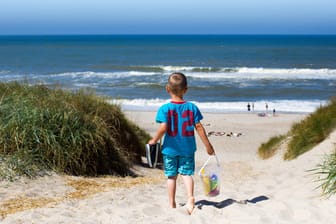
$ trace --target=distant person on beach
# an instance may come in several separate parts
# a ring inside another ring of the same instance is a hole
[[[175,193],[176,195],[176,183],[178,175],[181,174],[187,193],[187,203],[186,205],[188,213],[191,214],[195,206],[194,191],[194,181],[193,176],[195,169],[195,158],[196,144],[194,130],[195,129],[200,137],[209,155],[214,155],[215,153],[213,147],[208,138],[204,128],[200,122],[203,117],[200,111],[196,105],[183,99],[184,95],[187,91],[187,77],[182,73],[174,73],[169,76],[166,90],[171,97],[171,101],[161,106],[158,111],[156,116],[156,120],[160,125],[155,136],[147,143],[151,144],[155,144],[164,136],[162,150],[164,165],[164,172],[167,179],[167,187],[169,198],[169,204],[171,208],[176,208]]]
[[[249,102],[247,105],[247,110],[250,111],[251,110],[251,106]]]

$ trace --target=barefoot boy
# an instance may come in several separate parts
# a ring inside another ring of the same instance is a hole
[[[187,210],[190,215],[193,210],[195,201],[194,198],[194,181],[192,175],[194,174],[195,166],[195,161],[194,156],[196,149],[196,144],[194,130],[195,129],[200,137],[209,155],[215,154],[214,150],[200,121],[203,117],[201,113],[196,105],[183,99],[184,94],[187,92],[187,80],[185,75],[181,73],[174,73],[169,76],[166,90],[171,97],[171,102],[165,104],[159,108],[156,116],[156,120],[160,125],[156,135],[147,143],[152,144],[156,143],[164,136],[162,150],[164,165],[164,172],[167,177],[167,187],[169,198],[169,204],[171,208],[176,208],[175,194],[176,192],[176,182],[178,174],[181,174],[187,193]]]

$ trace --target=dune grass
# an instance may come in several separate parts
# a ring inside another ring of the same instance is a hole
[[[284,156],[284,159],[288,160],[296,158],[300,155],[307,151],[308,151],[321,142],[336,128],[336,96],[325,106],[318,108],[314,113],[310,114],[307,118],[300,122],[293,125],[291,129],[289,134],[292,138],[288,145],[288,148]]]
[[[262,143],[262,144],[259,148],[258,153],[261,158],[266,159],[270,158],[271,157],[275,154],[279,147],[282,142],[286,137],[285,135],[281,135],[273,137],[266,142],[267,143]]]
[[[310,170],[310,172],[314,172],[312,173],[317,176],[317,180],[320,184],[318,187],[322,189],[323,195],[329,197],[335,194],[336,194],[336,148],[335,146],[335,150],[332,154],[325,156],[324,160],[320,164],[319,163],[315,169]]]
[[[43,85],[31,85],[14,82],[12,83],[0,83],[0,179],[11,179],[18,175],[26,175],[31,177],[53,171],[76,175],[96,176],[101,174],[126,175],[130,174],[130,168],[133,163],[141,162],[141,157],[144,153],[144,145],[149,138],[148,134],[133,123],[128,121],[118,106],[107,103],[104,98],[96,96],[92,91],[82,90],[75,93],[57,88],[49,88]]]
[[[328,104],[319,108],[313,113],[308,116],[303,120],[299,122],[294,124],[291,129],[286,135],[273,137],[259,147],[258,152],[259,156],[264,159],[268,158],[274,154],[279,148],[278,146],[286,139],[289,139],[286,151],[284,155],[284,159],[287,160],[295,159],[302,154],[310,150],[319,143],[323,141],[336,127],[336,97],[333,97]]]

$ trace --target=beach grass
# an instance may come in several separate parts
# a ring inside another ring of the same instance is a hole
[[[315,146],[324,140],[336,127],[336,98],[335,96],[328,104],[319,108],[313,113],[308,116],[300,122],[293,125],[289,133],[291,140],[289,141],[288,148],[284,156],[284,159],[288,160],[297,158],[300,155],[310,150]]]
[[[309,115],[304,119],[297,123],[293,124],[290,131],[286,135],[273,137],[259,147],[258,152],[259,156],[264,159],[271,157],[280,148],[281,142],[287,141],[287,148],[284,155],[284,160],[291,160],[296,158],[302,154],[308,151],[328,137],[331,132],[336,128],[336,97],[333,97],[328,104],[319,108],[313,113]]]
[[[329,197],[335,194],[336,194],[336,144],[335,146],[335,151],[331,154],[330,155],[326,155],[322,163],[318,164],[317,167],[309,171],[316,175],[317,177],[316,181],[320,183],[318,187],[322,189],[323,195]]]
[[[45,174],[52,171],[74,175],[96,176],[109,174],[125,176],[131,174],[130,169],[133,163],[141,163],[141,157],[144,153],[144,146],[150,136],[135,124],[126,119],[119,106],[110,104],[102,97],[97,96],[93,91],[83,89],[76,92],[72,92],[56,87],[48,87],[44,85],[29,85],[25,83],[11,82],[13,83],[0,83],[0,179],[12,179],[19,175],[32,177]]]
[[[261,144],[261,145],[258,150],[258,153],[261,158],[266,159],[267,159],[273,156],[277,151],[279,147],[282,142],[286,137],[285,135],[280,135],[271,138],[266,142]]]

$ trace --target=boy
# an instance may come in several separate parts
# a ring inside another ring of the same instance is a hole
[[[147,143],[151,144],[155,144],[165,135],[162,147],[162,151],[164,164],[164,172],[167,177],[167,187],[169,198],[169,204],[171,208],[176,208],[176,203],[175,199],[177,175],[181,174],[186,189],[188,198],[187,203],[187,210],[190,215],[193,211],[195,202],[194,197],[194,181],[192,175],[194,174],[195,166],[195,161],[194,156],[196,149],[196,144],[194,130],[195,129],[200,137],[209,155],[214,155],[215,153],[213,148],[200,121],[203,117],[197,106],[190,102],[185,101],[183,97],[187,90],[187,81],[186,76],[182,73],[174,73],[169,76],[166,90],[171,97],[171,102],[167,103],[160,107],[157,113],[156,120],[160,125],[156,135]]]

